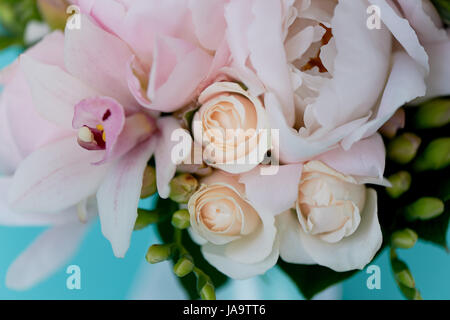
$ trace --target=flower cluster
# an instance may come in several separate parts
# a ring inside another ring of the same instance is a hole
[[[39,271],[22,276],[32,255],[47,242],[54,242],[49,250],[64,252],[54,259],[57,264],[76,249],[88,222],[99,216],[103,234],[110,242],[116,257],[125,257],[138,214],[139,199],[148,187],[149,161],[154,158],[157,192],[162,199],[178,197],[189,213],[189,234],[200,246],[206,261],[231,278],[242,279],[265,273],[281,259],[295,264],[318,264],[339,272],[363,268],[370,262],[382,244],[382,232],[378,221],[377,194],[368,184],[384,185],[385,147],[378,130],[406,103],[450,94],[450,68],[446,60],[450,53],[450,38],[432,4],[424,0],[73,0],[78,9],[79,27],[51,33],[19,57],[17,61],[3,71],[0,78],[4,88],[0,101],[0,168],[5,175],[0,178],[0,223],[8,225],[52,225],[50,229],[13,263],[6,279],[10,287],[27,288],[55,269],[53,262],[42,263]],[[173,178],[187,172],[196,178],[193,188],[178,190]],[[367,8],[375,5],[380,13],[378,28],[369,28]]]

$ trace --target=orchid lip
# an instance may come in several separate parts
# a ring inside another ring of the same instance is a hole
[[[102,125],[97,125],[96,129],[85,126],[81,127],[78,131],[78,142],[80,146],[88,150],[102,150],[106,149],[106,136]]]

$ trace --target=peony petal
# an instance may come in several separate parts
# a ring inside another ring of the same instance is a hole
[[[224,16],[224,6],[229,0],[189,0],[189,7],[192,13],[192,17],[195,28],[196,34],[204,48],[215,51],[221,43],[225,33],[226,23]]]
[[[12,264],[7,271],[6,280],[6,286],[11,289],[18,290],[26,290],[45,279],[62,267],[63,267],[76,252],[87,229],[87,225],[79,223],[70,223],[60,226],[55,226],[41,234]]]
[[[370,3],[379,7],[381,13],[381,19],[385,25],[406,51],[427,73],[429,69],[428,58],[426,51],[420,43],[416,33],[407,20],[401,17],[387,1],[383,0],[368,0]]]
[[[274,216],[279,214],[294,207],[298,192],[298,185],[300,181],[302,169],[301,163],[296,165],[285,165],[279,166],[278,171],[275,175],[262,175],[259,167],[247,173],[242,174],[239,181],[245,184],[245,192],[253,207],[259,212],[264,210],[274,215]]]
[[[155,152],[156,171],[157,177],[157,189],[161,198],[168,198],[170,191],[169,183],[174,176],[176,172],[177,165],[179,164],[189,157],[192,144],[192,139],[190,135],[186,130],[182,129],[179,123],[175,118],[169,117],[163,117],[158,120],[157,125],[160,131],[158,138],[157,146]],[[175,162],[172,156],[175,148],[180,146],[180,143],[183,143],[182,147],[185,152],[184,156],[179,158]],[[176,132],[182,134],[182,138],[177,134],[172,136]],[[183,140],[182,141],[172,140],[178,138]]]
[[[259,275],[263,274],[274,266],[278,260],[279,251],[278,241],[273,245],[273,249],[270,253],[264,260],[251,264],[242,263],[227,257],[224,246],[217,246],[209,244],[202,246],[202,253],[207,261],[221,272],[230,277],[237,280],[250,278]]]
[[[377,215],[377,196],[376,191],[372,189],[367,190],[366,204],[361,216],[361,222],[355,233],[348,237],[334,244],[325,242],[314,236],[309,235],[300,229],[300,236],[304,247],[306,251],[319,265],[325,266],[337,272],[343,272],[356,269],[363,269],[373,258],[381,246],[382,242],[382,234]]]
[[[450,40],[435,44],[431,44],[426,47],[428,54],[430,58],[430,73],[426,81],[427,87],[426,98],[430,99],[441,96],[445,96],[450,95],[450,65],[448,62],[448,58],[450,54]]]
[[[383,90],[390,67],[391,45],[391,35],[387,29],[371,30],[367,28],[366,4],[362,1],[339,1],[336,7],[334,16],[332,20],[332,27],[337,53],[334,63],[333,78],[326,82],[321,89],[318,97],[314,103],[308,106],[305,112],[305,118],[309,118],[311,113],[320,125],[328,129],[335,128],[370,114],[379,97],[379,93]]]
[[[130,152],[119,160],[111,169],[104,180],[97,193],[97,197],[99,212],[103,235],[110,241],[116,257],[124,257],[129,247],[131,236],[137,216],[137,210],[141,192],[144,170],[155,149],[155,140],[150,139],[137,146]]]
[[[379,178],[383,177],[385,165],[386,152],[383,140],[379,134],[375,134],[369,138],[357,142],[347,151],[341,148],[335,149],[323,154],[316,158],[336,170],[344,174]]]
[[[302,244],[302,240],[300,234],[302,232],[302,228],[298,220],[296,213],[289,210],[282,214],[277,217],[278,232],[280,239],[280,257],[285,261],[291,263],[312,265],[310,264],[317,264],[306,251]]]
[[[410,101],[425,94],[426,90],[426,86],[424,82],[424,73],[413,59],[403,52],[394,53],[392,69],[379,105],[377,114],[373,119],[354,131],[342,141],[342,145],[346,150],[355,142],[365,137],[371,136],[373,134],[394,115],[398,108]]]
[[[281,2],[277,0],[267,0],[265,1],[254,1],[252,11],[254,18],[249,27],[248,32],[248,45],[250,53],[250,59],[259,77],[265,85],[268,90],[276,94],[281,103],[283,113],[290,125],[293,123],[295,111],[294,108],[294,99],[290,73],[288,67],[287,59],[284,46],[282,13]]]
[[[108,168],[106,165],[100,166],[94,166],[90,164],[100,159],[103,153],[98,151],[87,151],[78,146],[75,137],[70,137],[51,144],[39,149],[26,158],[16,170],[8,196],[10,204],[13,209],[21,212],[50,213],[57,213],[76,204],[95,193]]]
[[[103,95],[116,98],[126,109],[132,111],[136,109],[137,103],[128,88],[126,77],[128,63],[133,55],[131,51],[124,42],[95,25],[87,16],[81,15],[81,22],[82,28],[73,30],[67,29],[65,33],[65,64],[68,71],[85,83],[95,88]]]
[[[36,109],[40,115],[49,121],[69,130],[72,126],[72,120],[74,112],[74,106],[83,99],[98,95],[98,93],[60,68],[56,66],[41,63],[30,56],[26,54],[21,56],[20,61],[20,67],[28,82]]]
[[[330,150],[336,147],[339,141],[364,124],[368,120],[369,116],[355,120],[335,129],[328,133],[320,139],[315,139],[311,137],[305,137],[289,126],[286,121],[281,111],[280,105],[275,96],[271,92],[265,94],[265,105],[271,126],[279,130],[279,137],[278,141],[274,141],[274,145],[279,148],[280,159],[286,163],[295,163],[308,160],[322,153]]]

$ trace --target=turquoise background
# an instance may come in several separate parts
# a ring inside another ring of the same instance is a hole
[[[145,264],[144,255],[149,245],[158,241],[153,229],[149,228],[134,233],[130,248],[125,259],[114,258],[109,242],[102,236],[98,220],[91,228],[84,240],[78,253],[67,265],[75,264],[80,266],[81,270],[82,286],[81,290],[67,290],[66,285],[67,274],[64,267],[47,280],[39,284],[32,289],[24,292],[11,291],[5,287],[5,281],[6,271],[11,262],[23,251],[44,228],[14,228],[0,227],[0,299],[126,299],[134,296],[131,291],[140,280],[135,278]],[[450,299],[450,255],[443,250],[430,244],[419,242],[414,248],[406,251],[399,251],[399,255],[407,262],[416,280],[417,285],[425,299]],[[369,275],[363,271],[345,282],[337,291],[342,293],[342,299],[403,299],[395,284],[390,269],[388,256],[385,252],[372,262],[381,268],[381,290],[369,290],[365,284]],[[219,298],[238,298],[235,293],[244,290],[257,292],[258,297],[270,299],[297,299],[301,298],[293,284],[277,269],[274,269],[258,279],[244,282],[234,282],[219,294]],[[12,62],[20,51],[14,47],[0,53],[0,69]],[[147,289],[155,292],[152,297],[170,297],[170,293],[162,292],[163,288],[156,287]],[[151,273],[153,266],[144,266]],[[235,288],[239,287],[239,291],[231,290],[230,286]],[[142,206],[149,206],[147,202]]]

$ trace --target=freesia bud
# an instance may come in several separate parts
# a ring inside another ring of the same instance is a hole
[[[202,287],[200,291],[200,295],[202,300],[216,300],[216,297],[214,285],[210,282],[206,282],[206,284]]]
[[[153,211],[150,211],[142,209],[138,209],[138,216],[135,222],[134,230],[140,230],[148,226],[148,225],[156,223],[160,221],[160,216],[157,212]]]
[[[190,215],[188,210],[186,209],[182,209],[177,211],[173,214],[171,222],[174,227],[178,229],[185,229],[189,227],[190,225]]]
[[[408,267],[404,262],[397,258],[392,258],[394,259],[391,259],[392,268],[394,273],[395,280],[400,284],[407,287],[408,288],[414,288],[415,286],[415,282],[413,277]]]
[[[437,198],[427,197],[423,197],[411,204],[406,207],[405,214],[406,218],[411,221],[416,220],[427,220],[432,219],[440,215],[444,212],[444,205],[443,201]]]
[[[65,0],[38,0],[37,2],[39,10],[47,24],[54,30],[56,29],[63,30],[65,26],[67,18],[66,9],[70,4]]]
[[[450,121],[450,99],[437,99],[424,103],[419,109],[415,116],[415,126],[420,129],[424,129],[441,127],[447,125]]]
[[[414,169],[418,171],[434,170],[438,170],[443,169],[450,165],[450,138],[441,138],[433,141],[428,145],[424,151],[414,163]]]
[[[398,163],[403,164],[409,163],[416,155],[416,154],[422,140],[417,135],[410,133],[405,133],[392,140],[389,144],[387,150],[388,155],[390,159]]]
[[[413,247],[417,241],[418,240],[418,236],[416,232],[412,230],[407,228],[407,229],[397,231],[392,234],[391,238],[391,242],[393,246],[397,248],[408,249]]]
[[[384,136],[390,139],[394,138],[396,135],[398,130],[405,127],[405,112],[403,108],[400,108],[380,129],[380,133]]]
[[[172,179],[170,183],[170,196],[169,194],[170,199],[178,203],[183,203],[183,204],[187,203],[192,195],[194,194],[198,187],[198,182],[196,178],[190,174],[184,173],[186,174],[181,174]]]
[[[407,191],[409,190],[411,183],[412,178],[410,173],[406,171],[400,171],[390,176],[388,179],[392,186],[387,188],[386,189],[386,190],[390,197],[395,199],[399,197]]]
[[[159,244],[155,244],[149,247],[146,255],[146,259],[149,263],[153,264],[161,262],[166,260],[169,259],[172,253],[172,245],[170,244],[165,244],[161,245]]]
[[[174,273],[179,277],[183,277],[187,275],[192,272],[195,266],[191,258],[187,256],[183,256],[183,257],[179,259],[173,268]]]
[[[140,197],[143,199],[148,197],[156,193],[157,189],[156,180],[156,173],[155,168],[151,166],[147,166],[145,169],[143,177],[143,184]]]

